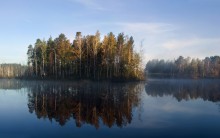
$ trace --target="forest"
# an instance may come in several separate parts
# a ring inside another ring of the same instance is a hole
[[[19,64],[0,64],[0,78],[19,78],[24,77],[27,69],[27,66],[26,66]]]
[[[200,78],[220,78],[220,58],[219,56],[215,56],[207,57],[204,59],[193,59],[189,57],[185,58],[183,56],[179,56],[176,60],[172,61],[168,60],[166,61],[162,59],[162,60],[155,59],[148,61],[147,65],[146,63],[145,71],[148,75],[148,77],[153,77],[176,78],[195,78],[193,79]]]
[[[82,36],[82,32],[77,32],[72,43],[64,34],[60,34],[57,38],[53,39],[50,37],[47,41],[45,40],[37,39],[34,45],[29,45],[27,53],[28,59],[28,64],[27,75],[30,77],[42,78],[65,79],[80,79],[103,80],[144,80],[143,70],[141,67],[141,58],[140,53],[134,51],[134,40],[132,36],[130,37],[121,33],[116,37],[112,32],[104,36],[103,40],[101,40],[99,30],[93,35]]]

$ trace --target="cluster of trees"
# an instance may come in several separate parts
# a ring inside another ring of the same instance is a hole
[[[145,86],[145,90],[148,95],[155,97],[171,96],[175,98],[175,99],[179,101],[186,100],[186,101],[192,99],[202,99],[205,101],[219,102],[220,100],[220,84],[219,86],[220,81],[218,80],[187,80],[179,80],[174,79],[170,80],[166,80],[150,81],[149,80],[148,85]]]
[[[177,59],[173,61],[157,60],[159,59],[150,60],[146,65],[145,71],[148,73],[148,76],[153,77],[173,77],[200,78],[220,78],[220,58],[219,56],[215,56],[207,57],[206,58],[201,60],[199,59],[192,59],[189,57],[185,58],[181,56]]]
[[[134,51],[134,42],[133,37],[129,37],[121,33],[116,37],[112,32],[107,35],[103,37],[105,38],[101,41],[100,37],[100,33],[97,31],[95,35],[82,36],[81,32],[77,32],[75,38],[72,43],[66,37],[64,34],[60,34],[57,38],[53,39],[50,37],[47,41],[39,39],[38,38],[33,46],[29,44],[27,53],[28,57],[28,65],[29,67],[28,72],[29,76],[36,77],[66,78],[92,79],[96,80],[105,79],[143,79],[143,71],[141,68],[141,59],[140,54]]]
[[[141,92],[143,91],[145,85],[135,84],[123,84],[101,83],[100,84],[94,83],[83,83],[79,84],[67,83],[37,83],[33,85],[28,85],[28,104],[29,112],[35,114],[39,119],[42,118],[58,122],[62,126],[64,125],[73,118],[77,127],[80,127],[84,124],[88,124],[92,125],[96,128],[100,128],[100,124],[109,127],[117,126],[120,127],[126,126],[126,125],[131,123],[132,119],[132,109],[140,105]]]
[[[20,64],[0,64],[0,78],[19,78],[24,76],[26,72],[27,67]]]

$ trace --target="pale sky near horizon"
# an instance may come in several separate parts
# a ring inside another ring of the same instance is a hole
[[[162,59],[162,58],[171,60],[181,55],[185,57],[189,56],[193,57],[204,58],[208,56],[220,55],[220,0],[2,0],[0,3],[0,63],[8,62],[10,63],[14,62],[19,63],[26,64],[27,55],[26,57],[27,48],[29,44],[34,44],[37,38],[43,39],[47,39],[51,36],[54,38],[63,33],[72,41],[77,31],[81,31],[83,35],[94,34],[98,29],[102,36],[112,31],[116,36],[121,32],[134,37],[135,43],[135,47],[138,51],[141,42],[143,41],[143,45],[145,61],[154,58]]]

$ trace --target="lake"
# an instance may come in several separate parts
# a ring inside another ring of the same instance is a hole
[[[34,81],[14,80],[1,79],[0,84],[0,138],[14,137],[19,138],[60,137],[76,137],[103,138],[124,137],[131,138],[136,137],[140,138],[153,137],[220,137],[220,80],[193,80],[153,79],[146,82],[134,83],[121,83],[95,82],[83,81],[79,82],[61,81]]]

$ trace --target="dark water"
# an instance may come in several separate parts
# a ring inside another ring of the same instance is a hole
[[[16,137],[20,138],[39,137],[99,137],[103,138],[124,137],[191,137],[220,137],[220,80],[150,80],[145,83],[106,83],[108,82],[94,83],[85,81],[80,83],[74,82],[28,81],[10,80],[0,80],[0,138]]]

